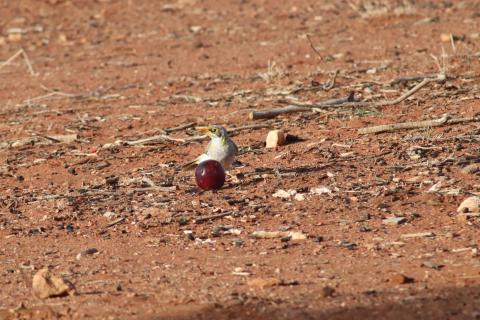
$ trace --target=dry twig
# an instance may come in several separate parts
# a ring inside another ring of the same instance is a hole
[[[12,56],[4,62],[0,64],[0,69],[9,64],[19,56],[22,55],[24,58],[26,64],[29,71],[32,76],[36,75],[34,71],[33,67],[26,53],[23,48],[19,50]]]
[[[203,216],[198,217],[194,219],[197,224],[207,221],[220,218],[227,216],[234,215],[234,212],[232,211],[228,211],[226,212],[220,213],[211,215]]]
[[[431,82],[435,82],[444,81],[446,78],[445,74],[441,73],[434,78],[424,78],[421,82],[411,89],[409,90],[399,97],[393,100],[382,101],[378,103],[361,101],[358,102],[354,101],[354,97],[352,92],[348,97],[337,99],[333,99],[324,101],[317,104],[295,104],[282,108],[258,111],[253,111],[248,115],[251,120],[258,119],[272,118],[282,114],[289,113],[309,111],[309,109],[323,109],[330,108],[353,107],[376,107],[393,106],[403,101],[414,94],[422,88]]]
[[[450,119],[448,115],[444,115],[443,117],[436,119],[431,120],[410,122],[398,123],[368,127],[358,129],[358,133],[362,134],[366,134],[387,132],[399,130],[424,128],[440,126],[449,124],[453,124],[469,122],[473,122],[480,121],[480,116],[467,117],[463,118],[456,118]]]

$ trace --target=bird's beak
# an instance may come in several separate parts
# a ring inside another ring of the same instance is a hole
[[[209,127],[198,127],[195,129],[201,133],[205,134],[209,136],[211,136],[211,133]]]

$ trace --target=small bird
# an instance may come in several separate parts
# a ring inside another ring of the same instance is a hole
[[[233,162],[238,152],[238,148],[234,142],[229,138],[227,130],[224,127],[216,125],[209,125],[211,126],[197,128],[198,131],[203,133],[212,138],[207,147],[206,152],[195,159],[182,165],[183,169],[188,169],[193,168],[201,162],[212,159],[220,162],[225,170],[228,170]]]

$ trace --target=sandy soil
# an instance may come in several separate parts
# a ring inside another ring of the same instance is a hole
[[[479,121],[470,121],[374,134],[361,134],[358,129],[377,125],[436,119],[448,114],[449,119],[473,117],[480,112],[480,4],[476,1],[276,1],[220,0],[124,1],[0,0],[0,60],[5,61],[24,50],[0,68],[0,319],[471,319],[480,318],[479,218],[459,219],[456,209],[465,197],[480,193]],[[239,129],[231,133],[241,152],[225,186],[216,192],[200,191],[191,171],[178,171],[178,165],[201,154],[208,141],[198,141],[195,127],[214,123]],[[75,285],[76,295],[41,299],[32,294],[32,276],[44,267]],[[248,120],[251,111],[320,102],[353,94],[360,103],[282,115],[273,119]],[[273,149],[264,149],[267,131],[281,128],[289,134],[289,144]],[[420,83],[425,77],[433,79],[408,98],[386,105]],[[279,238],[258,239],[252,236],[257,231],[281,231]],[[288,198],[273,197],[280,189],[292,194]],[[290,239],[288,232],[305,235],[305,239]],[[222,214],[226,216],[202,221],[199,217]],[[137,140],[162,135],[143,144]]]

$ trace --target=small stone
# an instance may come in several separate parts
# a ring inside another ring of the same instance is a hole
[[[111,211],[108,211],[106,212],[102,215],[106,218],[111,219],[116,217],[117,215],[116,213]]]
[[[197,33],[201,31],[202,29],[202,27],[200,26],[192,26],[188,29],[193,33]]]
[[[382,220],[382,223],[388,225],[399,225],[406,222],[408,220],[404,217],[391,217]]]
[[[61,297],[75,294],[75,288],[72,283],[52,274],[49,270],[45,268],[40,270],[34,275],[32,283],[32,290],[35,296],[39,298],[44,299],[51,297]]]
[[[445,265],[436,262],[430,261],[426,261],[428,262],[424,262],[420,265],[423,267],[430,268],[435,270],[439,270],[443,268],[444,266]]]
[[[61,44],[65,45],[68,41],[67,35],[63,33],[62,33],[60,34],[59,34],[58,38],[58,42]]]
[[[94,248],[89,248],[85,250],[80,252],[81,253],[77,254],[76,259],[79,260],[83,257],[90,255],[91,255],[95,254],[99,252],[98,249]]]
[[[274,278],[254,278],[247,281],[247,286],[254,288],[265,289],[263,288],[276,286],[281,284],[281,280]]]
[[[268,133],[266,140],[266,148],[276,148],[277,146],[281,146],[285,144],[285,134],[283,130],[273,130]]]
[[[473,196],[466,198],[460,205],[457,209],[458,214],[459,213],[480,213],[480,197],[476,196]]]
[[[321,294],[323,298],[332,297],[335,295],[335,289],[329,286],[322,287]]]
[[[320,186],[318,187],[312,188],[310,191],[310,193],[318,195],[327,194],[331,194],[332,192],[333,191],[329,188],[324,186]]]
[[[391,277],[390,276],[389,282],[395,284],[399,285],[404,284],[410,283],[414,282],[414,279],[406,276],[402,274],[396,274]]]
[[[287,232],[287,236],[291,238],[291,240],[295,241],[296,240],[303,240],[307,239],[307,237],[304,233],[296,231],[289,231],[291,232]]]
[[[370,226],[368,224],[364,224],[360,226],[359,231],[362,232],[370,232],[372,230]]]
[[[443,42],[447,43],[451,41],[451,34],[447,33],[442,33],[440,36],[440,40]]]
[[[20,42],[22,39],[22,33],[18,32],[15,32],[8,34],[8,41],[11,42]]]
[[[297,201],[304,201],[305,199],[305,195],[301,193],[297,193],[296,195],[295,193],[294,199]]]
[[[232,242],[235,246],[240,247],[244,244],[243,240],[239,239],[234,239]]]
[[[290,199],[291,196],[296,195],[296,190],[292,189],[288,190],[288,191],[281,189],[277,190],[272,196],[278,198],[286,199]]]

